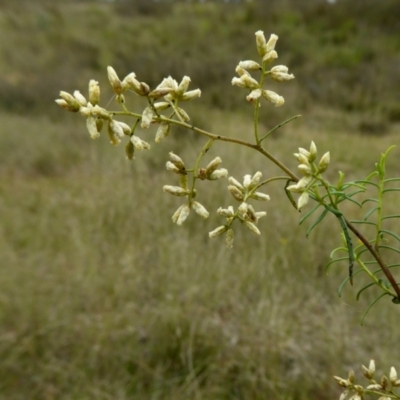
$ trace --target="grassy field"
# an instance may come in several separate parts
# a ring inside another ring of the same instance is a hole
[[[176,184],[176,176],[165,169],[168,152],[173,150],[191,165],[205,140],[181,129],[159,145],[154,144],[154,131],[140,133],[153,146],[150,152],[139,153],[131,163],[125,159],[123,146],[111,147],[105,133],[97,142],[90,139],[82,117],[64,112],[53,103],[60,89],[86,91],[88,77],[106,83],[105,66],[110,63],[127,74],[133,68],[152,84],[168,74],[193,76],[193,86],[205,89],[198,108],[188,108],[195,124],[214,132],[250,140],[253,110],[245,103],[243,91],[230,85],[237,61],[254,53],[254,30],[282,32],[282,62],[288,62],[297,79],[282,90],[289,106],[278,109],[262,107],[262,132],[298,112],[304,116],[279,130],[268,143],[268,150],[296,170],[297,163],[292,154],[315,140],[320,154],[331,151],[330,180],[335,181],[339,169],[350,179],[366,177],[387,147],[398,142],[397,72],[389,73],[397,61],[396,22],[396,3],[389,0],[363,20],[357,17],[357,2],[338,2],[338,9],[317,1],[295,6],[289,1],[273,2],[269,13],[258,2],[241,4],[228,13],[226,6],[177,4],[157,11],[146,8],[146,2],[117,4],[38,2],[34,7],[27,1],[20,15],[16,7],[0,1],[0,32],[9,39],[1,43],[0,80],[0,255],[0,400],[270,400],[337,399],[340,392],[331,375],[344,375],[375,358],[379,372],[387,373],[391,364],[400,369],[398,309],[388,299],[372,309],[363,327],[359,320],[376,292],[367,293],[358,303],[353,297],[365,281],[362,277],[338,299],[337,288],[348,273],[346,264],[332,267],[327,277],[324,270],[331,250],[341,244],[339,225],[333,217],[305,238],[306,226],[298,226],[299,213],[290,205],[280,184],[271,184],[266,190],[272,199],[266,206],[269,215],[260,221],[261,238],[240,228],[236,232],[234,249],[225,249],[224,238],[208,239],[208,233],[224,221],[214,213],[220,206],[234,205],[225,180],[199,184],[198,199],[212,213],[207,221],[192,214],[181,229],[170,221],[181,200],[162,192],[163,184]],[[206,161],[220,155],[229,174],[241,180],[244,174],[260,171],[268,178],[278,171],[259,155],[233,145],[215,144]],[[398,175],[398,148],[388,157],[388,175]],[[387,213],[398,213],[398,198],[388,204]],[[214,26],[215,47],[206,45]],[[375,36],[370,42],[365,34],[372,25]],[[25,28],[35,42],[20,35]],[[112,95],[104,90],[103,105]],[[132,56],[123,51],[132,47]],[[162,18],[164,12],[175,18]],[[127,42],[120,41],[122,31]]]
[[[346,266],[332,268],[331,276],[325,277],[324,267],[331,249],[340,243],[338,226],[322,226],[306,240],[303,227],[297,227],[298,214],[285,201],[281,186],[270,187],[269,214],[261,224],[262,237],[238,230],[234,250],[228,250],[221,239],[208,240],[207,232],[219,224],[216,216],[205,222],[192,215],[184,228],[177,228],[169,218],[180,203],[161,191],[162,184],[174,184],[173,176],[163,168],[168,150],[181,147],[179,154],[189,160],[202,141],[193,137],[183,146],[181,137],[172,138],[130,163],[124,159],[122,147],[112,148],[105,137],[95,142],[91,141],[81,120],[75,117],[61,123],[41,118],[25,118],[2,114],[2,129],[13,134],[2,135],[1,241],[2,267],[1,272],[0,399],[330,399],[339,393],[330,377],[374,358],[386,368],[398,359],[397,309],[390,303],[372,310],[364,327],[359,327],[359,319],[367,304],[367,298],[358,304],[353,301],[355,289],[346,290],[343,300],[337,299],[336,288],[346,273]],[[396,131],[381,138],[352,135],[347,132],[323,132],[311,129],[304,119],[295,122],[270,142],[270,149],[295,167],[295,161],[291,154],[299,146],[306,147],[313,138],[321,151],[332,150],[332,165],[355,176],[371,169],[378,153],[397,141]],[[217,147],[214,155],[220,155],[229,171],[239,178],[245,173],[260,170],[266,175],[274,172],[263,160],[238,147]],[[241,138],[250,129],[247,117],[206,110],[213,128]],[[233,203],[223,182],[212,182],[198,197],[210,211]],[[395,155],[388,167],[396,173]]]

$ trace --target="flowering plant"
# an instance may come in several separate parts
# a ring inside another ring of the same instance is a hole
[[[384,296],[389,296],[394,304],[400,304],[400,288],[391,271],[400,263],[387,264],[384,259],[381,250],[398,254],[400,250],[390,240],[400,242],[400,235],[384,226],[386,221],[397,219],[400,215],[385,215],[383,206],[386,193],[400,191],[396,185],[400,178],[387,178],[385,172],[386,159],[393,147],[389,148],[381,157],[374,171],[364,179],[346,182],[344,173],[339,172],[336,184],[331,184],[324,175],[330,165],[331,159],[329,150],[319,157],[316,144],[312,141],[308,150],[301,147],[294,153],[300,177],[263,146],[264,141],[278,129],[300,115],[293,116],[261,136],[259,129],[259,115],[261,103],[266,101],[279,108],[284,105],[284,98],[275,92],[265,88],[267,78],[279,82],[287,82],[295,78],[284,65],[269,66],[279,57],[275,49],[278,37],[272,34],[267,42],[262,30],[255,33],[259,61],[250,60],[240,61],[236,68],[236,74],[231,84],[246,91],[246,100],[254,107],[253,142],[212,133],[194,126],[190,122],[190,117],[182,106],[185,102],[195,100],[201,96],[200,89],[189,90],[190,78],[185,75],[179,83],[169,76],[153,89],[139,80],[133,71],[122,80],[111,66],[107,67],[108,78],[115,95],[115,100],[121,109],[117,111],[109,110],[100,106],[100,88],[97,81],[91,80],[87,99],[77,90],[72,95],[61,90],[57,105],[86,117],[87,130],[93,139],[98,139],[105,124],[111,144],[118,145],[126,138],[125,151],[127,159],[132,160],[139,151],[150,150],[150,144],[137,135],[139,125],[144,131],[156,126],[155,143],[167,139],[174,126],[184,127],[207,139],[192,166],[172,151],[165,167],[177,177],[177,183],[163,186],[163,191],[183,200],[172,216],[172,222],[181,227],[192,211],[203,218],[208,218],[210,214],[198,199],[197,181],[220,181],[228,177],[227,187],[237,207],[230,205],[218,208],[216,213],[226,220],[209,233],[210,239],[225,235],[226,247],[233,247],[235,230],[238,223],[259,236],[258,220],[268,214],[265,210],[256,210],[258,202],[266,202],[271,198],[264,191],[270,182],[282,181],[287,199],[298,212],[308,209],[309,202],[314,204],[301,216],[300,223],[315,217],[308,230],[307,235],[331,213],[336,217],[341,227],[343,245],[332,251],[327,269],[338,262],[347,261],[348,273],[339,290],[348,282],[352,285],[355,276],[363,272],[369,277],[371,282],[358,291],[357,298],[369,288],[378,287],[381,293],[366,310],[364,317],[375,303]],[[281,169],[283,175],[269,177],[263,181],[261,171],[245,174],[242,182],[228,174],[228,169],[220,167],[223,160],[218,156],[206,165],[202,163],[204,157],[218,140],[246,147],[261,154]],[[343,399],[354,390],[353,400],[363,397],[363,393],[384,393],[382,398],[399,398],[383,383],[373,383],[365,389],[354,384],[354,372],[345,380],[337,378],[338,383],[346,388]],[[352,220],[345,215],[341,208],[343,202],[350,202],[367,210],[362,220]],[[142,97],[146,104],[143,110],[139,113],[127,110],[125,94],[132,94]],[[134,122],[131,126],[118,120],[119,116],[133,117]],[[369,237],[357,227],[373,227],[374,233]],[[390,382],[392,386],[399,386],[397,378],[392,370]],[[372,380],[372,363],[368,371],[367,378]],[[375,197],[368,195],[370,189],[378,191]],[[345,256],[336,258],[338,252],[344,252]],[[352,244],[355,236],[358,245]],[[363,194],[367,194],[367,198],[362,199]],[[379,266],[373,271],[372,266]]]

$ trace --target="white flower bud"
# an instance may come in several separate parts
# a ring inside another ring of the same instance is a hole
[[[274,107],[279,107],[283,105],[284,103],[285,102],[283,97],[272,91],[268,90],[263,90],[262,93],[263,97],[268,101],[274,104],[276,106]]]
[[[176,96],[179,98],[186,92],[191,81],[190,77],[186,76],[184,76],[182,80],[178,86],[177,90],[175,92]]]
[[[169,123],[162,122],[159,126],[156,133],[155,142],[158,143],[164,138],[168,136],[171,128]]]
[[[271,51],[267,52],[264,56],[262,60],[264,62],[271,62],[279,57],[276,51],[274,50]]]
[[[100,134],[98,131],[95,118],[91,116],[89,116],[86,121],[86,125],[90,135],[92,139],[96,139],[99,138]]]
[[[278,82],[282,82],[291,80],[295,78],[293,74],[291,74],[280,72],[274,72],[276,73],[271,73],[270,76],[272,79]]]
[[[185,220],[186,220],[190,213],[190,209],[187,203],[179,207],[173,215],[171,220],[179,226],[181,226]]]
[[[317,154],[317,148],[314,142],[312,140],[310,147],[310,153],[308,158],[309,160],[309,162],[311,162],[315,161]]]
[[[173,91],[173,89],[168,87],[165,87],[156,89],[149,93],[149,97],[156,99],[158,99],[165,96],[169,94]],[[170,104],[168,103],[167,103],[168,105]]]
[[[372,384],[370,385],[369,385],[365,388],[368,390],[381,390],[384,388],[379,384]]]
[[[178,186],[163,185],[163,191],[172,195],[180,197],[185,196],[189,194],[189,191]]]
[[[252,90],[248,96],[246,96],[246,100],[249,102],[253,102],[260,98],[262,95],[262,90],[258,88],[259,89],[256,89]]]
[[[195,212],[205,219],[208,218],[209,214],[209,213],[202,204],[196,201],[192,201],[191,206]]]
[[[256,211],[255,216],[257,220],[267,215],[267,212],[263,211],[259,211],[261,212],[257,212]]]
[[[392,366],[390,370],[390,375],[389,377],[392,384],[396,382],[397,380],[397,373],[396,369]]]
[[[298,167],[298,169],[303,175],[308,176],[312,174],[312,171],[310,166],[309,165],[301,164]]]
[[[120,138],[124,137],[124,132],[123,128],[120,123],[117,122],[119,121],[112,120],[109,122],[109,126],[112,131],[114,134],[116,136]]]
[[[149,128],[152,121],[152,119],[154,115],[154,110],[149,106],[147,107],[146,107],[142,114],[141,126],[143,129],[147,129]]]
[[[235,77],[231,80],[232,85],[237,86],[242,88],[246,88],[246,84],[245,83],[241,78]]]
[[[270,199],[270,196],[266,194],[259,192],[254,192],[250,197],[256,200],[267,201],[271,200]]]
[[[304,191],[300,196],[298,200],[298,210],[300,210],[308,203],[309,197],[309,193],[306,191]]]
[[[208,175],[215,171],[222,162],[221,158],[220,157],[216,157],[206,166],[205,171],[206,169],[206,174]]]
[[[310,166],[308,158],[309,157],[304,154],[300,153],[294,153],[294,155],[299,163],[302,164],[309,166]]]
[[[251,183],[252,178],[251,175],[247,174],[244,176],[243,183],[244,188],[248,189]]]
[[[94,80],[90,80],[89,83],[89,101],[93,106],[98,104],[100,100],[100,88],[98,82]]]
[[[230,184],[236,186],[240,191],[244,192],[245,189],[244,189],[243,185],[234,178],[233,177],[229,177],[228,180]]]
[[[311,153],[307,150],[303,148],[299,148],[299,154],[302,154],[307,157],[307,159],[309,158],[310,154]]]
[[[75,98],[79,103],[81,106],[85,107],[87,104],[88,103],[85,97],[77,90],[76,89],[73,94]]]
[[[275,46],[278,39],[278,36],[275,34],[271,34],[269,39],[266,45],[267,49],[267,52],[269,52],[275,49]]]
[[[156,102],[158,103],[154,103],[154,108],[158,111],[162,111],[170,107],[170,103],[166,102]]]
[[[319,173],[323,173],[328,168],[330,161],[330,153],[328,152],[324,154],[321,159],[318,166],[318,171]]]
[[[216,180],[218,179],[227,177],[228,173],[228,170],[224,168],[220,169],[218,169],[212,172],[207,178],[209,180]]]
[[[259,88],[259,83],[253,78],[249,75],[242,75],[240,78],[241,82],[242,80],[246,88],[253,89]]]
[[[250,77],[250,73],[240,66],[240,63],[236,68],[235,70],[238,75],[240,76],[245,75],[249,75]]]
[[[81,106],[77,99],[73,96],[67,92],[64,91],[60,91],[59,95],[64,102],[56,101],[60,106],[74,112],[79,111],[79,110]],[[66,102],[68,108],[64,106]]]
[[[232,206],[229,206],[228,209],[224,209],[220,207],[217,211],[218,214],[227,217],[233,217],[235,213],[234,214],[234,210]]]
[[[256,71],[261,69],[261,66],[256,62],[252,60],[247,60],[245,61],[240,61],[238,65],[241,68],[245,70],[247,70]]]
[[[190,117],[189,116],[186,112],[186,111],[181,108],[177,107],[177,111],[184,121],[185,122],[186,122],[190,121]]]
[[[123,91],[121,82],[115,70],[110,66],[108,66],[107,69],[107,73],[109,81],[112,87],[114,92],[119,95]]]
[[[134,135],[132,135],[130,140],[138,151],[141,151],[146,149],[150,149],[150,147],[149,143],[146,142],[139,138],[138,136]]]
[[[228,230],[228,227],[223,225],[208,233],[210,238],[214,238],[222,234]]]
[[[258,184],[262,176],[262,173],[259,171],[254,174],[254,175],[251,179],[251,180],[250,184],[248,188],[251,189],[255,188]]]
[[[79,110],[83,108],[82,107],[80,108],[75,106],[71,106],[63,99],[56,99],[55,101],[58,105],[64,109],[65,109],[72,112],[76,112],[81,111]]]
[[[371,373],[374,374],[374,373],[376,369],[375,365],[375,361],[372,359],[371,359],[369,364],[369,368],[368,368]]]
[[[244,225],[250,230],[254,233],[258,235],[260,235],[261,234],[259,230],[255,224],[249,221],[245,221],[247,220],[243,221]]]
[[[167,170],[180,174],[182,172],[177,166],[172,163],[173,162],[168,161],[166,164],[166,166]]]
[[[230,185],[229,184],[228,189],[234,198],[239,201],[243,201],[244,200],[244,196],[242,192],[235,186],[234,185]]]
[[[256,43],[258,52],[261,57],[263,57],[268,51],[267,44],[263,31],[260,30],[255,33],[256,37]]]
[[[185,166],[183,160],[178,156],[172,152],[170,152],[169,155],[169,157],[172,163],[181,170],[184,170],[185,168]]]
[[[186,101],[193,100],[193,99],[201,97],[201,91],[200,89],[196,89],[184,93],[180,98],[181,101]]]

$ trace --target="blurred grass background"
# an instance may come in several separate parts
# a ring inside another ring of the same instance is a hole
[[[261,399],[296,400],[337,398],[340,392],[331,379],[374,358],[384,371],[399,360],[398,310],[388,300],[372,310],[363,328],[358,322],[374,293],[355,303],[356,288],[348,288],[339,300],[336,289],[347,273],[346,265],[333,267],[328,278],[323,271],[331,250],[340,244],[338,222],[318,227],[307,240],[304,227],[296,226],[299,216],[285,200],[281,185],[269,186],[268,217],[260,221],[261,237],[237,230],[234,250],[226,250],[222,239],[209,240],[207,232],[219,225],[218,216],[205,221],[192,215],[182,229],[171,224],[170,217],[181,202],[161,192],[162,184],[174,184],[174,177],[164,169],[168,151],[174,150],[190,163],[204,141],[182,130],[129,163],[124,159],[123,148],[110,146],[106,137],[91,142],[82,117],[65,112],[53,103],[60,90],[85,92],[90,78],[101,82],[103,106],[111,97],[104,68],[112,64],[122,78],[131,71],[153,86],[170,74],[178,80],[187,73],[204,94],[189,110],[195,125],[240,138],[251,138],[252,109],[244,100],[244,91],[230,85],[238,61],[257,57],[253,32],[278,33],[279,63],[288,65],[297,80],[274,88],[287,99],[284,108],[262,107],[262,132],[298,112],[304,116],[276,133],[267,148],[293,168],[297,166],[291,153],[315,140],[320,153],[330,150],[332,159],[330,178],[335,181],[337,169],[345,172],[350,179],[365,176],[390,144],[397,144],[400,118],[399,88],[400,80],[400,3],[396,0],[338,0],[334,5],[321,0],[282,0],[224,3],[125,1],[1,1],[0,6],[0,178],[0,255],[0,399],[105,399]],[[208,159],[220,155],[231,174],[237,177],[260,170],[268,177],[277,171],[256,154],[234,146],[215,145]],[[199,200],[211,211],[233,203],[223,181],[199,186]],[[388,159],[388,174],[398,174],[397,152]],[[128,105],[139,111],[144,106],[129,98]],[[389,205],[388,212],[397,213],[398,199]],[[152,143],[154,132],[142,132],[142,137]]]

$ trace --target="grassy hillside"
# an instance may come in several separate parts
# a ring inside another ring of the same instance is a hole
[[[154,145],[153,131],[141,134],[152,144],[152,150],[128,162],[121,147],[111,147],[106,136],[92,142],[81,117],[61,111],[53,102],[60,89],[85,91],[89,77],[106,84],[105,66],[112,64],[121,75],[134,70],[142,79],[154,85],[170,73],[177,78],[189,73],[195,87],[201,87],[204,95],[197,102],[200,108],[192,109],[195,124],[215,132],[245,138],[251,130],[251,107],[244,105],[243,93],[230,85],[238,60],[254,56],[254,30],[279,33],[278,51],[297,79],[280,90],[288,104],[281,109],[263,107],[262,131],[294,113],[304,115],[278,132],[267,146],[295,170],[293,152],[315,140],[320,153],[331,150],[331,179],[335,180],[339,169],[351,177],[363,177],[373,169],[380,153],[398,141],[395,62],[398,56],[396,1],[383,1],[372,10],[373,1],[362,2],[368,12],[360,13],[361,2],[340,1],[334,6],[322,2],[271,1],[269,9],[261,2],[234,5],[163,3],[152,9],[146,2],[97,3],[93,2],[23,2],[23,7],[0,1],[1,50],[0,131],[0,255],[0,400],[118,399],[297,400],[338,398],[340,391],[331,379],[374,358],[385,371],[399,359],[398,311],[392,303],[373,309],[363,328],[358,321],[373,295],[372,291],[358,303],[353,298],[362,281],[338,298],[336,289],[347,273],[347,265],[335,266],[328,277],[323,271],[331,250],[340,244],[339,227],[334,219],[305,238],[305,227],[296,225],[300,215],[287,203],[281,185],[269,186],[268,216],[260,222],[262,237],[238,230],[233,251],[226,249],[220,238],[209,240],[207,232],[218,226],[217,207],[233,204],[224,180],[201,186],[198,198],[213,215],[205,221],[192,215],[182,229],[172,224],[170,218],[181,201],[162,192],[162,185],[176,183],[165,167],[168,152],[174,150],[191,162],[204,140],[179,129],[159,145]],[[208,158],[219,155],[230,174],[238,178],[261,169],[265,177],[276,171],[259,156],[238,147],[217,145]],[[397,149],[387,164],[391,177],[398,173]],[[394,201],[386,211],[396,214],[398,201]],[[111,96],[111,90],[103,90],[104,105]]]

